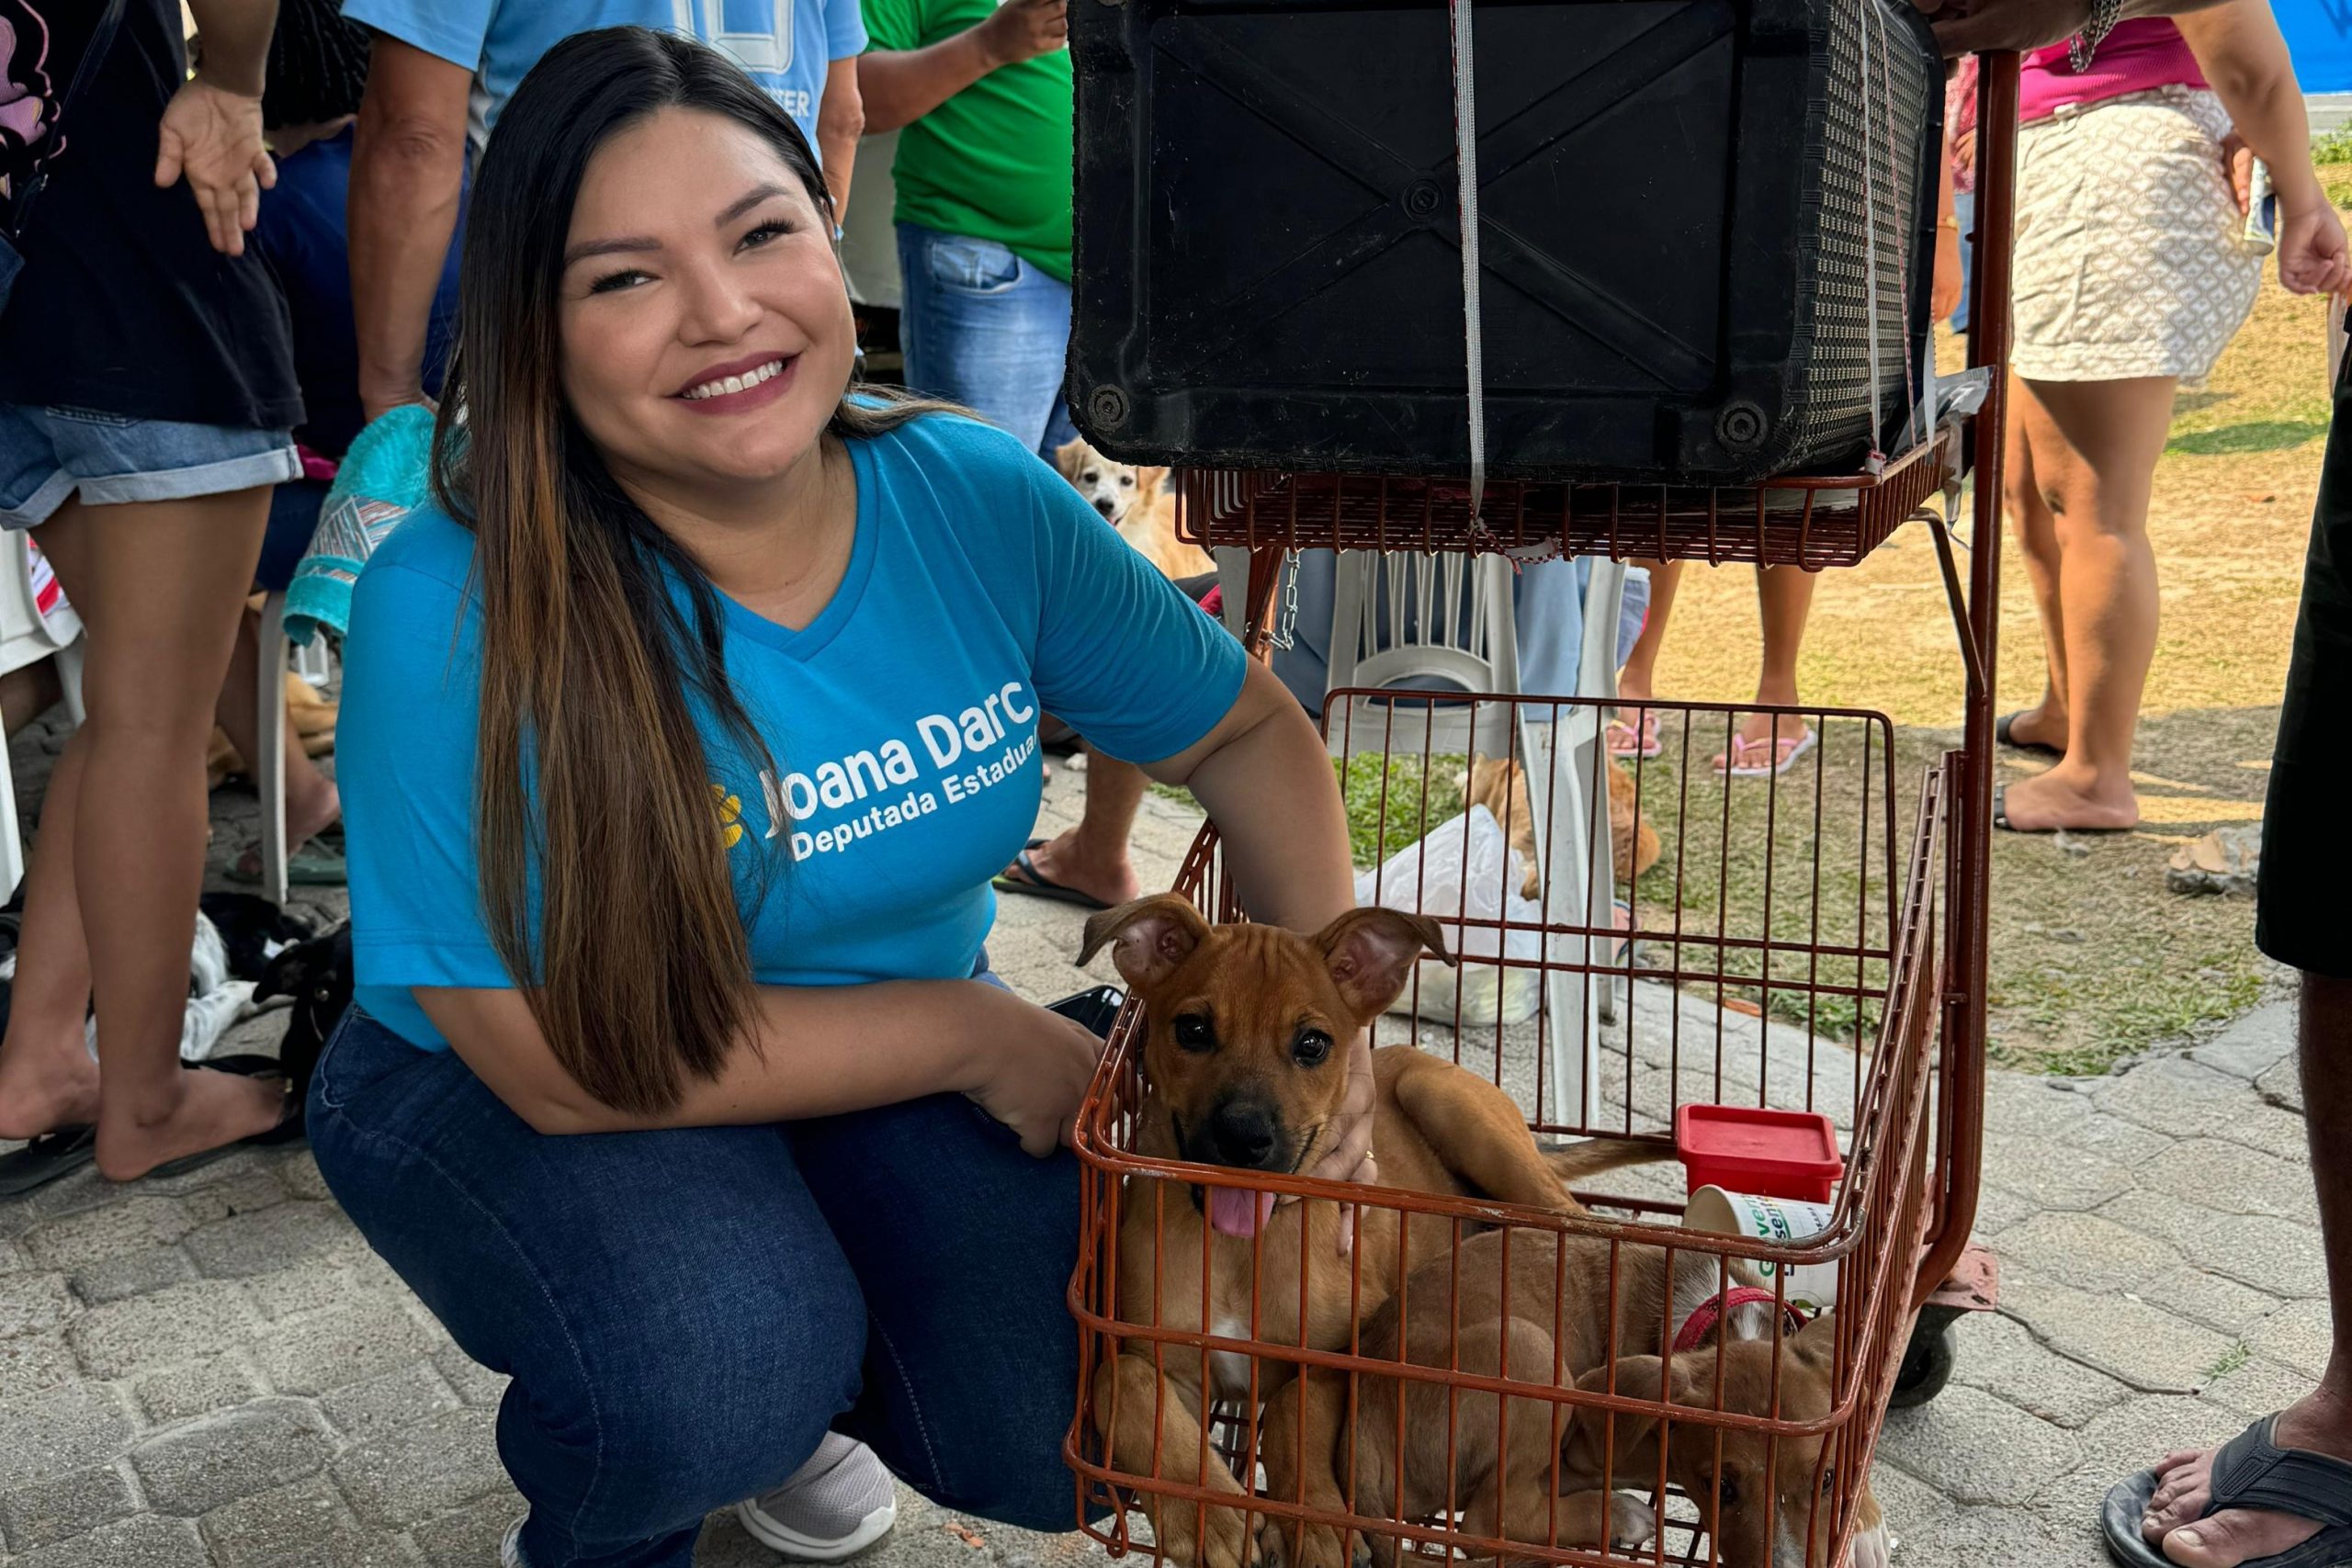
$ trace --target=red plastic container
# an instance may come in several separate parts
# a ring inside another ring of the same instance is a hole
[[[1827,1203],[1844,1168],[1832,1122],[1819,1112],[1779,1111],[1752,1107],[1684,1103],[1675,1112],[1677,1150],[1685,1168],[1690,1192],[1712,1185],[1740,1193],[1812,1202]]]

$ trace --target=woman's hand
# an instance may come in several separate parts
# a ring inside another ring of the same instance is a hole
[[[978,1043],[967,1096],[985,1111],[1018,1134],[1024,1153],[1042,1159],[1073,1141],[1076,1113],[1104,1048],[1104,1042],[1084,1026],[990,984],[975,982],[973,1036]]]
[[[1359,1031],[1351,1048],[1345,1086],[1340,1103],[1327,1123],[1329,1134],[1324,1154],[1301,1174],[1317,1179],[1335,1181],[1374,1183],[1379,1179],[1373,1149],[1376,1095],[1369,1031]],[[1352,1204],[1343,1208],[1339,1242],[1342,1256],[1353,1250],[1356,1210]]]
[[[1946,220],[1939,225],[1932,265],[1931,292],[1931,321],[1941,322],[1951,317],[1959,306],[1964,276],[1961,255],[1959,231],[1955,224]]]
[[[2288,210],[2282,199],[2276,254],[2280,283],[2291,292],[2341,294],[2352,288],[2352,263],[2348,263],[2346,230],[2334,206],[2324,199],[2295,210]]]
[[[167,105],[161,120],[155,185],[165,187],[185,177],[203,216],[215,250],[232,256],[243,254],[243,236],[257,221],[259,190],[275,186],[277,168],[265,145],[260,99],[211,83],[200,73],[182,85]]]

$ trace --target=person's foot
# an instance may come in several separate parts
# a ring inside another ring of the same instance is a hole
[[[868,1548],[888,1531],[895,1519],[895,1484],[890,1472],[868,1447],[838,1433],[827,1432],[814,1455],[783,1485],[738,1505],[738,1517],[750,1535],[789,1560],[821,1562],[839,1562]]]
[[[2042,703],[2012,715],[2009,730],[2009,742],[2019,747],[2042,749],[2064,754],[2068,742],[2069,726],[2065,711],[2053,705],[2046,695]]]
[[[0,1049],[0,1140],[17,1141],[33,1139],[64,1126],[91,1124],[98,1120],[99,1083],[97,1065],[90,1059],[79,1030],[67,1048],[43,1051],[20,1043],[12,1048]]]
[[[1093,897],[1107,907],[1117,907],[1142,896],[1141,883],[1123,843],[1114,855],[1089,849],[1077,829],[1071,829],[1026,852],[1037,877]],[[1030,880],[1017,862],[1001,874],[1012,879]]]
[[[290,789],[286,804],[287,831],[287,852],[289,862],[307,843],[340,820],[339,793],[333,781],[314,773],[315,786],[299,795]],[[233,873],[238,881],[259,882],[262,873],[261,847],[257,842],[242,852]]]
[[[2063,829],[2084,831],[2116,831],[2135,828],[2141,820],[2136,796],[2126,778],[2120,788],[2087,782],[2063,763],[2046,773],[2004,786],[2002,804],[2007,825],[2012,831],[2048,832]]]
[[[229,1145],[277,1126],[287,1111],[284,1080],[206,1069],[178,1069],[174,1100],[111,1115],[100,1111],[96,1156],[101,1174],[115,1181],[132,1180],[168,1162]]]
[[[2228,1509],[2202,1517],[2211,1497],[2211,1470],[2219,1448],[2171,1454],[2157,1466],[2159,1484],[2142,1526],[2143,1537],[2170,1561],[2187,1568],[2229,1568],[2289,1551],[2320,1532],[2320,1522],[2267,1510]],[[2278,1415],[2271,1438],[2279,1446],[2352,1461],[2352,1402],[2335,1400],[2323,1388]]]

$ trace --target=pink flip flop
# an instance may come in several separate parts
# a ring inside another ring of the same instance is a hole
[[[1655,758],[1662,754],[1663,747],[1659,736],[1659,714],[1655,710],[1644,709],[1640,711],[1638,728],[1622,719],[1611,719],[1605,729],[1609,752],[1612,759],[1624,760]]]
[[[1770,739],[1735,737],[1729,757],[1719,753],[1712,761],[1715,773],[1732,777],[1768,777],[1783,773],[1814,747],[1816,734],[1808,728],[1799,735]]]

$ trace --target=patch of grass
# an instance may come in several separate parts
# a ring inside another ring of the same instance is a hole
[[[1385,759],[1375,754],[1357,753],[1349,758],[1340,779],[1347,811],[1352,857],[1359,870],[1374,866],[1425,837],[1430,830],[1461,814],[1464,809],[1460,784],[1467,761],[1460,755]]]
[[[2328,426],[2324,421],[2299,420],[2267,420],[2246,422],[2173,435],[2165,449],[2165,453],[2207,456],[2274,452],[2290,449],[2324,436]]]
[[[2203,1381],[2208,1383],[2217,1381],[2244,1367],[2251,1359],[2250,1348],[2245,1341],[2238,1341],[2232,1344],[2205,1372]]]
[[[2352,164],[2352,127],[2327,132],[2314,137],[2312,145],[2312,159],[2314,165],[2324,171],[2327,165]]]

